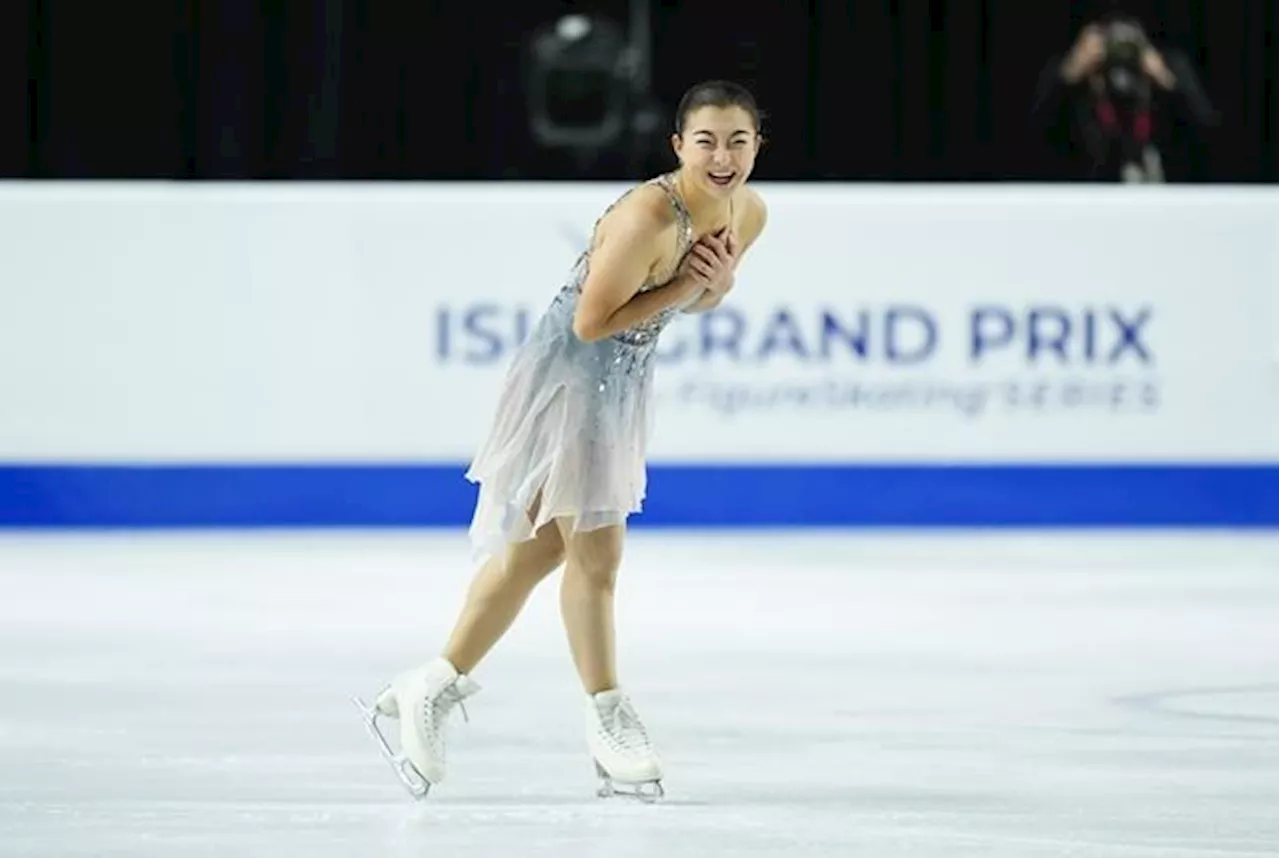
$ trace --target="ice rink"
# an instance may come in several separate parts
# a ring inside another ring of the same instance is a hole
[[[371,697],[391,674],[437,652],[472,572],[461,533],[2,535],[0,547],[0,856],[32,856],[468,856],[887,856],[1017,858],[1048,856],[1259,856],[1277,853],[1277,540],[1275,534],[1167,535],[676,534],[636,531],[619,582],[621,674],[666,761],[666,801],[599,800],[582,733],[582,702],[560,628],[554,578],[538,591],[513,631],[474,675],[484,688],[454,725],[449,778],[426,802],[413,803],[382,760],[348,698]]]

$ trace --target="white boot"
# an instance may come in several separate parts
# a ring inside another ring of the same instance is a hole
[[[380,693],[373,708],[359,704],[366,715],[367,726],[378,740],[401,781],[415,798],[424,798],[432,785],[442,783],[446,774],[446,743],[447,719],[456,705],[467,717],[463,701],[481,689],[469,676],[459,674],[447,659],[437,658],[425,664],[400,674]],[[375,723],[379,715],[400,719],[400,753],[394,753]]]
[[[661,762],[654,751],[646,730],[631,702],[624,693],[615,689],[589,696],[586,709],[586,732],[588,745],[596,765],[596,771],[602,782],[599,793],[602,797],[616,794],[614,783],[632,786],[635,790],[625,793],[652,800],[663,795]],[[643,790],[645,785],[652,785],[652,791]]]

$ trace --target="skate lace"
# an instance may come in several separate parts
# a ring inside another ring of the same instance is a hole
[[[647,730],[629,700],[623,699],[609,711],[600,711],[601,723],[606,740],[613,749],[620,752],[633,754],[648,752],[650,745]]]
[[[444,724],[449,713],[455,705],[461,710],[465,722],[470,723],[463,696],[453,682],[446,686],[433,698],[428,698],[423,709],[423,725],[428,736],[430,736],[434,752],[442,758],[444,754],[443,735]]]

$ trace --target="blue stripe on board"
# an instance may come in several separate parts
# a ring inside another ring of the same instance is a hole
[[[980,465],[690,465],[652,464],[645,512],[632,520],[638,526],[697,527],[839,526],[1002,527],[1277,527],[1279,470],[1275,464],[1235,465],[1202,464]],[[468,524],[476,494],[459,465],[14,465],[0,465],[0,527],[32,528],[369,527],[456,526]]]

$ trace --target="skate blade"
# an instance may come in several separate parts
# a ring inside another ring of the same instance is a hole
[[[357,697],[351,700],[360,711],[367,730],[377,743],[382,754],[395,772],[400,782],[415,800],[422,800],[428,795],[431,784],[405,755],[396,753],[392,748],[378,726],[377,719],[382,713],[374,706],[370,706]]]
[[[623,797],[633,799],[646,803],[654,803],[666,795],[660,780],[650,781],[633,784],[618,784],[604,769],[597,761],[595,767],[597,776],[600,780],[601,784],[597,791],[597,796],[601,798]]]

